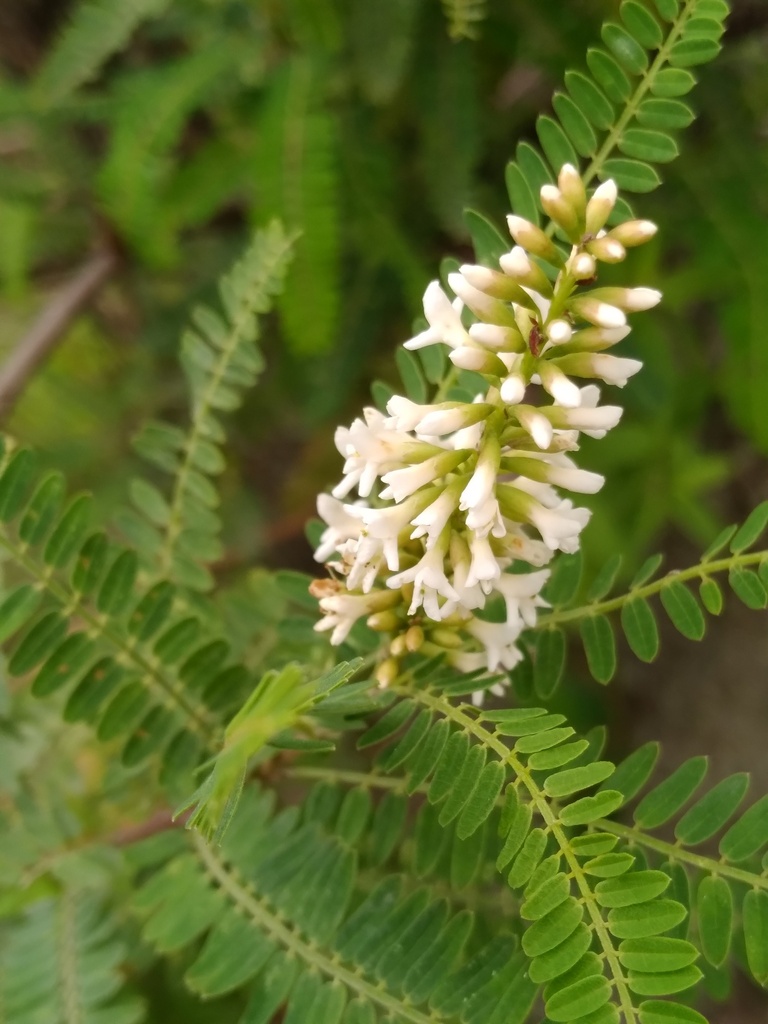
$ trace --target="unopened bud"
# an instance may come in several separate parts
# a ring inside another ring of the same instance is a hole
[[[613,228],[609,233],[609,237],[618,241],[626,248],[641,245],[653,237],[657,232],[658,228],[654,223],[648,220],[630,220]]]
[[[560,345],[568,343],[571,339],[572,335],[572,330],[571,325],[565,320],[557,319],[550,322],[546,329],[547,336],[552,345]]]
[[[395,612],[390,610],[375,613],[368,617],[367,624],[372,630],[379,632],[391,632],[399,628],[401,621]]]
[[[405,639],[405,634],[401,633],[394,637],[390,644],[390,653],[396,658],[401,657],[407,653],[407,649]]]
[[[406,649],[410,652],[415,652],[420,649],[424,642],[424,633],[422,628],[417,625],[412,625],[405,634],[405,643]]]
[[[591,351],[600,351],[611,347],[621,341],[630,333],[631,329],[628,325],[613,328],[595,327],[583,328],[573,335],[571,347]]]
[[[558,186],[563,197],[575,210],[580,220],[584,217],[586,202],[586,190],[580,174],[573,165],[566,163],[562,167],[558,176]]]
[[[429,640],[437,646],[450,650],[459,648],[463,646],[463,641],[457,632],[451,629],[439,627],[430,631],[428,635]]]
[[[561,266],[563,262],[562,254],[544,232],[540,228],[524,218],[509,214],[507,221],[510,233],[515,242],[530,253],[540,257],[557,266]]]
[[[594,235],[603,228],[614,207],[618,194],[616,184],[612,179],[608,179],[596,188],[586,207],[586,230],[588,234]]]
[[[583,252],[579,252],[569,261],[568,268],[570,273],[577,281],[590,280],[595,277],[596,271],[596,263],[594,258],[589,253]]]
[[[606,234],[605,236],[595,239],[587,243],[586,247],[589,253],[602,262],[611,263],[617,263],[623,261],[626,256],[626,251],[623,245],[617,240]]]
[[[478,265],[461,265],[460,272],[465,280],[474,288],[493,298],[509,302],[517,302],[524,294],[519,284],[503,273]]]
[[[569,306],[574,313],[591,323],[600,327],[623,327],[626,323],[626,318],[623,311],[615,306],[599,300],[590,293],[582,296],[574,296],[569,302]]]
[[[452,363],[460,369],[469,370],[483,374],[498,376],[506,375],[507,369],[498,357],[487,351],[480,348],[471,348],[467,346],[461,346],[449,352],[449,357]]]
[[[519,374],[512,374],[503,381],[500,388],[500,397],[505,404],[512,405],[518,405],[523,399],[526,388],[526,382]]]
[[[590,296],[629,312],[645,311],[654,307],[661,301],[662,293],[654,289],[643,287],[631,288],[611,287],[592,289]]]
[[[523,248],[516,245],[510,252],[502,255],[499,261],[504,272],[520,284],[548,296],[552,294],[552,284],[539,266],[530,259]]]
[[[374,673],[374,677],[381,688],[386,688],[396,680],[399,670],[397,658],[389,657],[378,665]]]
[[[475,287],[460,273],[452,273],[447,276],[449,285],[455,293],[468,307],[477,316],[484,321],[506,326],[515,326],[514,312],[502,301],[492,297]]]
[[[525,343],[517,327],[505,327],[480,322],[470,325],[469,331],[470,337],[478,343],[490,349],[521,352],[526,348]]]
[[[567,408],[577,408],[581,403],[581,393],[579,388],[560,370],[545,359],[538,362],[537,368],[543,386],[557,403]]]
[[[573,240],[580,235],[580,219],[577,211],[556,186],[547,184],[541,186],[540,197],[542,207],[548,216]]]

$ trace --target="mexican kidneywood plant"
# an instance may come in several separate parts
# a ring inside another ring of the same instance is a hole
[[[621,428],[616,395],[642,367],[621,350],[632,316],[656,307],[662,294],[633,280],[632,250],[655,237],[656,225],[634,214],[624,196],[659,184],[652,163],[675,157],[674,131],[693,118],[682,97],[696,82],[688,68],[716,56],[727,7],[721,0],[656,0],[655,8],[627,0],[587,58],[589,73],[573,71],[536,128],[541,148],[522,142],[506,172],[512,208],[506,236],[473,210],[466,213],[477,262],[452,264],[424,292],[425,319],[396,356],[407,394],[375,384],[373,404],[334,438],[344,463],[340,483],[318,498],[319,520],[310,524],[316,575],[258,570],[238,584],[218,587],[210,566],[222,555],[216,476],[224,468],[222,414],[236,408],[261,371],[259,321],[281,289],[295,239],[276,222],[263,229],[220,285],[220,309],[196,308],[181,347],[191,400],[190,425],[149,422],[135,442],[151,469],[130,484],[130,503],[108,528],[92,528],[89,496],[67,498],[60,473],[37,474],[31,453],[7,439],[0,468],[0,540],[10,571],[0,610],[10,676],[19,681],[7,708],[0,855],[0,1019],[13,1024],[124,1024],[194,1018],[189,996],[215,1000],[215,1020],[245,1024],[707,1024],[701,1010],[728,993],[734,971],[768,986],[768,797],[742,808],[749,782],[743,772],[707,785],[708,758],[695,757],[654,779],[659,744],[647,743],[617,765],[603,756],[605,729],[580,734],[557,708],[567,706],[566,658],[575,625],[594,679],[607,685],[616,673],[616,627],[639,659],[652,662],[659,650],[658,605],[683,635],[698,640],[724,603],[722,581],[750,608],[768,605],[768,550],[754,550],[768,522],[768,502],[720,535],[694,566],[659,576],[660,556],[649,558],[624,593],[613,594],[617,558],[581,585],[580,540],[591,513],[578,502],[612,483],[590,469],[579,442]],[[79,722],[106,746],[94,772],[91,741]]]

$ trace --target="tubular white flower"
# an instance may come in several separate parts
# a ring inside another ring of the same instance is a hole
[[[361,524],[358,518],[349,515],[342,502],[327,494],[321,493],[317,499],[317,510],[320,517],[328,526],[321,536],[319,544],[314,554],[315,561],[326,562],[335,551],[348,540],[360,537]]]
[[[623,327],[626,323],[626,317],[623,311],[617,307],[593,297],[590,293],[575,297],[570,300],[570,308],[583,319],[600,327],[609,328]]]
[[[553,433],[553,425],[544,413],[529,406],[520,406],[514,411],[521,425],[530,435],[540,449],[545,449],[549,447],[552,441]]]
[[[610,304],[619,308],[624,311],[631,312],[645,311],[654,307],[661,301],[662,293],[657,290],[645,287],[627,288],[617,287],[595,288],[589,293],[591,297]]]
[[[423,303],[425,316],[429,325],[427,329],[404,343],[404,348],[414,350],[438,343],[444,343],[452,347],[465,343],[467,334],[461,320],[462,303],[459,298],[452,303],[441,287],[438,281],[433,281],[428,286],[425,292]]]
[[[434,482],[434,480],[450,472],[466,459],[468,453],[464,450],[444,452],[408,466],[390,471],[383,476],[382,480],[387,486],[380,496],[386,499],[392,499],[397,502],[401,502],[418,490]]]
[[[333,497],[344,498],[355,486],[362,498],[369,495],[378,476],[390,468],[394,468],[403,464],[403,455],[413,444],[413,439],[406,434],[393,429],[390,420],[374,408],[366,407],[363,411],[364,419],[356,418],[349,428],[339,427],[334,437],[338,451],[345,457],[343,480],[332,490]]]
[[[459,597],[444,574],[445,546],[439,544],[425,553],[421,560],[414,566],[401,572],[387,580],[387,587],[397,589],[409,583],[414,585],[413,597],[407,614],[412,615],[423,605],[426,613],[432,620],[441,620],[442,610],[437,597],[442,597],[450,601],[457,601]]]
[[[501,570],[498,559],[494,553],[487,537],[476,533],[470,537],[469,544],[471,556],[470,566],[465,585],[470,588],[479,583],[485,594],[489,592],[490,588],[489,584],[500,576]]]
[[[493,324],[515,327],[516,323],[513,313],[503,301],[492,297],[470,284],[461,273],[450,273],[448,277],[448,283],[460,299],[481,319]]]
[[[521,285],[545,295],[552,296],[552,284],[538,265],[531,261],[523,248],[516,245],[509,253],[505,253],[500,257],[499,262],[505,274],[512,278]]]
[[[518,283],[505,274],[479,265],[471,265],[465,264],[460,267],[460,274],[471,287],[495,299],[503,300],[504,302],[519,301],[525,296]]]
[[[425,545],[427,549],[435,545],[452,515],[457,510],[461,488],[461,482],[455,482],[445,488],[437,498],[412,519],[411,523],[415,528],[411,534],[411,540],[426,537]]]

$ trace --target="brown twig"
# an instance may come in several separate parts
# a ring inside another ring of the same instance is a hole
[[[114,271],[118,262],[117,254],[108,248],[97,253],[84,264],[64,287],[60,289],[43,310],[29,330],[21,339],[0,369],[0,419],[8,416],[33,374],[50,354],[71,323],[99,290]]]

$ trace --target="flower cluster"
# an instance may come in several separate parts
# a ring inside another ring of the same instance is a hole
[[[462,671],[511,669],[521,657],[517,642],[523,628],[534,624],[549,571],[545,568],[556,551],[575,552],[590,513],[559,493],[594,493],[604,484],[602,476],[579,468],[572,458],[581,433],[600,438],[620,420],[621,407],[599,404],[600,390],[591,380],[621,386],[642,366],[637,360],[615,356],[608,351],[629,333],[626,313],[652,308],[662,296],[649,288],[594,287],[599,263],[622,262],[627,248],[647,241],[657,230],[649,221],[629,220],[609,230],[604,229],[618,197],[614,182],[606,180],[588,197],[578,171],[565,164],[555,185],[541,188],[541,205],[571,249],[568,254],[535,224],[515,215],[507,219],[515,246],[499,260],[500,270],[467,264],[447,280],[456,297],[452,302],[437,281],[428,286],[423,301],[428,327],[404,344],[410,351],[434,344],[447,345],[455,371],[470,370],[482,376],[486,386],[472,401],[440,400],[425,406],[396,395],[389,400],[386,415],[370,407],[347,428],[339,428],[334,441],[345,460],[341,483],[318,499],[318,512],[327,525],[314,557],[332,570],[334,577],[312,584],[324,615],[315,628],[332,631],[331,643],[342,643],[358,618],[388,637],[377,676],[384,685],[398,670],[398,659],[410,650],[445,651]],[[501,621],[487,621],[490,600],[506,610]],[[449,385],[440,389],[450,399]]]

